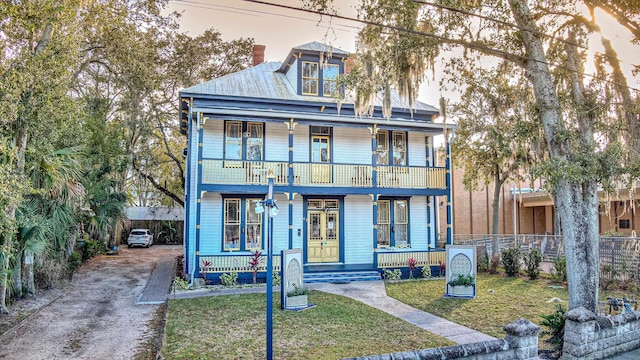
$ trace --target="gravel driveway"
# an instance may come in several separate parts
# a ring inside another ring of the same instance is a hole
[[[182,246],[154,246],[150,248],[121,248],[119,256],[100,256],[83,265],[73,277],[73,286],[64,294],[13,329],[0,337],[0,359],[132,359],[144,351],[157,339],[158,325],[154,326],[154,318],[163,317],[163,305],[135,305],[136,298],[142,293],[157,260],[165,256],[179,256],[182,252]]]

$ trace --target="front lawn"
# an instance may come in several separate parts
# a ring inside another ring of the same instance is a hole
[[[317,306],[300,312],[280,311],[279,293],[274,295],[273,346],[275,359],[332,359],[453,345],[450,341],[351,299],[312,290],[308,299]],[[161,354],[167,359],[264,359],[266,346],[265,329],[266,294],[245,294],[170,301],[165,329],[165,345]]]
[[[499,275],[479,274],[477,281],[477,295],[475,300],[468,300],[449,298],[443,298],[445,291],[445,280],[415,281],[391,283],[386,283],[387,295],[419,309],[482,332],[495,337],[506,337],[502,327],[520,318],[525,318],[539,325],[542,321],[541,315],[552,314],[555,310],[555,304],[561,304],[566,310],[568,306],[568,289],[564,288],[553,288],[549,280],[543,278],[535,280],[529,280],[523,277],[515,278]],[[600,292],[600,299],[605,301],[607,296],[623,297],[621,292]],[[546,302],[554,298],[560,298],[562,302]],[[547,329],[541,326],[543,331]]]

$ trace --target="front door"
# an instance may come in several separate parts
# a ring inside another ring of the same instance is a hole
[[[307,245],[308,263],[336,262],[340,262],[339,219],[339,210],[338,206],[339,202],[336,200],[309,200],[309,207],[320,207],[320,209],[308,209],[308,238]],[[324,203],[328,205],[322,209]]]

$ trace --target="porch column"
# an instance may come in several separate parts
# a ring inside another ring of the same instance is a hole
[[[372,151],[371,164],[372,162],[372,180],[373,194],[371,194],[373,205],[373,224],[372,228],[373,234],[373,263],[374,267],[377,267],[378,260],[377,257],[378,235],[377,227],[378,213],[377,200],[378,202],[377,183],[377,133],[378,131],[377,124],[374,124],[373,127],[369,127],[370,132],[372,137],[371,141]]]
[[[449,136],[452,135],[452,131],[448,129],[445,132],[446,161],[445,163],[446,173],[447,200],[446,216],[447,218],[447,244],[453,244],[453,229],[452,204],[453,198],[452,194],[451,165],[451,146]]]
[[[293,146],[294,142],[293,131],[297,123],[294,122],[294,118],[290,118],[289,122],[284,122],[289,131],[288,142],[289,146],[288,163],[288,184],[289,190],[288,194],[289,206],[289,214],[288,219],[289,223],[288,240],[288,249],[293,249],[293,201],[294,195],[293,191],[294,181],[293,156]]]
[[[198,129],[197,173],[196,188],[196,220],[195,229],[196,233],[195,240],[195,253],[193,266],[194,266],[193,274],[199,273],[200,239],[201,200],[204,193],[200,189],[202,182],[202,169],[203,165],[202,161],[203,157],[203,127],[208,118],[204,117],[202,113],[198,113],[198,119],[197,123]]]
[[[190,180],[193,159],[192,158],[192,153],[188,150],[186,161],[186,184],[184,201],[185,207],[185,214],[183,230],[183,239],[185,246],[184,250],[185,268],[186,275],[187,275],[191,278],[192,271],[190,271],[190,241],[191,233],[190,228],[191,224],[190,217],[190,209],[192,205],[191,196]],[[192,110],[191,112],[193,98],[187,99],[182,97],[181,101],[187,103],[187,134],[192,137],[193,125],[192,126],[193,119]],[[187,140],[187,150],[193,145]]]
[[[428,249],[432,248],[432,236],[431,231],[432,233],[431,222],[431,206],[432,196],[427,196],[426,199],[427,221],[427,241]],[[425,153],[426,151],[425,160],[425,164],[428,168],[432,166],[431,161],[431,154],[433,142],[433,136],[425,136]]]

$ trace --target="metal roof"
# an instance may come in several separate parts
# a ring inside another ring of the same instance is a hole
[[[297,95],[296,84],[292,84],[284,73],[278,70],[282,68],[283,62],[266,62],[249,68],[184,89],[180,92],[189,94],[220,95],[256,98],[313,102],[337,102],[339,100],[321,96]],[[337,48],[333,48],[317,41],[293,47],[287,59],[295,52],[332,52],[334,56],[347,57],[349,53]],[[393,110],[409,110],[409,103],[402,100],[396,91],[392,90],[391,95],[391,102]],[[414,110],[425,111],[431,113],[438,113],[438,109],[430,105],[420,102],[416,102],[413,107]],[[374,102],[374,106],[382,106],[382,92]],[[354,104],[351,102],[341,101],[345,104]]]

